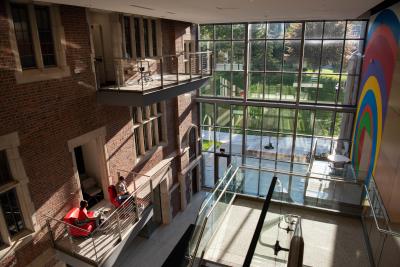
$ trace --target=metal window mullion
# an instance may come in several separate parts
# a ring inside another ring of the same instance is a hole
[[[267,39],[266,39],[262,41],[264,41],[264,65],[263,69],[262,90],[262,99],[265,99],[265,81],[266,77],[267,63],[266,65],[267,59]],[[266,37],[264,38],[267,38],[267,23],[266,26],[266,30],[265,35]]]
[[[279,140],[280,124],[281,108],[278,108],[278,128],[276,134],[276,145],[277,149],[276,147],[275,163],[275,170],[277,167],[278,154],[279,148]]]
[[[230,109],[230,117],[229,134],[229,153],[232,157],[232,136],[233,128],[232,124],[233,120],[233,112],[232,105],[229,105]]]
[[[320,56],[319,67],[318,72],[317,87],[316,98],[314,102],[315,104],[318,103],[319,93],[320,80],[321,72],[321,68],[323,52],[324,39],[325,29],[325,22],[323,22],[322,35],[321,43]]]
[[[284,22],[283,24],[283,35],[282,44],[283,46],[281,58],[281,71],[280,69],[281,77],[281,81],[279,97],[279,101],[283,100],[282,99],[283,80],[283,76],[284,60],[284,56],[286,40],[285,38],[286,34],[286,28]]]
[[[341,80],[343,72],[343,64],[345,53],[344,54],[346,41],[347,29],[347,19],[345,23],[344,40],[343,38],[342,53],[339,74],[338,90],[336,92],[335,102],[333,102],[337,105],[338,104],[338,100],[341,88]]]
[[[248,99],[249,77],[249,59],[250,61],[249,52],[249,23],[245,23],[245,42],[244,65],[244,88],[243,105],[244,103],[243,110],[243,114],[242,135],[242,164],[246,164],[246,137],[247,131],[246,133],[247,125],[247,118],[248,110],[247,103]]]

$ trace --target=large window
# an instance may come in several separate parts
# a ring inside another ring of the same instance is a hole
[[[349,156],[353,119],[356,106],[361,59],[367,25],[366,21],[314,21],[312,22],[272,22],[260,23],[199,25],[199,49],[214,51],[215,67],[213,79],[199,90],[201,115],[202,152],[205,160],[205,185],[211,185],[214,178],[213,174],[214,154],[222,150],[231,155],[232,162],[265,168],[276,168],[290,171],[305,170],[310,158],[313,146],[318,141],[317,156],[325,157],[333,152]],[[233,106],[232,100],[224,98],[238,98]]]
[[[141,107],[132,107],[133,136],[134,140],[135,152],[136,159],[139,161],[140,160],[155,148],[161,145],[167,141],[166,125],[165,118],[165,102],[160,102],[152,105]]]

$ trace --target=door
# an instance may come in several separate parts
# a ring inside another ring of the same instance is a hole
[[[94,49],[95,55],[95,64],[96,80],[99,86],[105,84],[106,80],[105,65],[104,49],[103,40],[103,34],[101,25],[93,24],[95,25],[91,25],[93,42]]]

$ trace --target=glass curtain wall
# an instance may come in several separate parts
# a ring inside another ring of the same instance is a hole
[[[233,157],[231,162],[265,168],[273,168],[291,171],[306,172],[311,155],[313,144],[318,140],[316,155],[323,157],[334,152],[349,156],[349,152],[354,114],[356,108],[361,61],[367,24],[367,21],[312,21],[308,22],[277,22],[234,24],[208,24],[199,26],[199,47],[201,51],[213,50],[215,61],[215,70],[213,78],[199,90],[201,114],[202,149],[204,158],[205,176],[203,185],[212,187],[214,172],[214,154],[222,149]]]

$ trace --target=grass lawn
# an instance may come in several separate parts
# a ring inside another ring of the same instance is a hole
[[[215,144],[217,149],[218,148],[222,145],[222,142],[217,142],[219,141],[215,142],[210,140],[203,140],[202,143],[202,150],[204,151],[208,151],[210,147]]]

